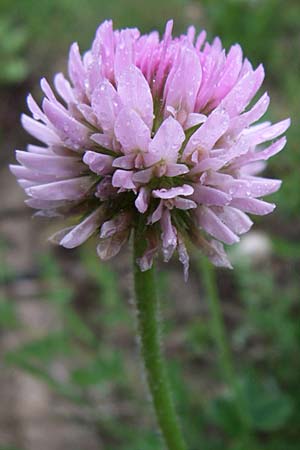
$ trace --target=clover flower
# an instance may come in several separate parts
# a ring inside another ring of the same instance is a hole
[[[281,181],[256,176],[264,167],[266,160],[283,149],[286,141],[281,135],[289,128],[289,118],[272,126],[269,122],[255,123],[266,113],[270,98],[266,92],[253,104],[249,105],[260,88],[264,78],[263,66],[254,69],[248,60],[244,59],[239,45],[233,45],[226,55],[219,38],[208,44],[204,30],[196,38],[194,26],[189,28],[186,35],[172,39],[172,21],[168,21],[162,40],[156,31],[144,36],[136,29],[113,30],[112,21],[105,21],[98,29],[90,50],[81,57],[78,46],[75,42],[70,49],[68,70],[70,82],[61,72],[54,77],[55,94],[46,79],[40,80],[44,96],[41,109],[30,94],[27,103],[33,117],[22,115],[22,126],[44,146],[29,145],[26,151],[16,151],[16,158],[20,165],[12,165],[11,169],[29,197],[25,202],[31,207],[39,210],[38,215],[72,217],[76,223],[56,233],[51,239],[68,249],[78,246],[96,232],[99,237],[97,252],[104,261],[116,255],[129,238],[133,227],[139,227],[144,236],[145,250],[138,262],[142,271],[149,270],[156,254],[162,250],[164,261],[169,261],[176,249],[187,277],[189,261],[185,243],[190,239],[217,266],[231,267],[222,243],[231,244],[238,242],[239,236],[250,229],[252,222],[247,214],[263,215],[272,212],[275,206],[260,199],[280,188]]]

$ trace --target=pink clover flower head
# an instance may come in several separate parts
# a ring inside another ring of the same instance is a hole
[[[233,45],[226,54],[218,37],[208,44],[204,31],[196,37],[194,27],[190,27],[186,35],[172,38],[172,20],[167,23],[164,35],[161,39],[156,31],[144,36],[136,29],[113,30],[112,21],[106,21],[99,26],[91,48],[81,57],[77,43],[71,45],[68,68],[68,78],[59,72],[54,79],[54,91],[45,79],[40,82],[44,97],[41,108],[29,94],[27,103],[33,117],[22,115],[22,126],[43,145],[29,145],[26,151],[16,151],[17,165],[12,165],[11,169],[28,196],[27,204],[38,211],[38,215],[74,217],[75,224],[56,233],[51,239],[69,249],[81,244],[94,234],[98,235],[98,255],[105,260],[115,256],[128,240],[132,230],[138,223],[145,242],[145,249],[138,262],[142,271],[150,269],[157,253],[161,252],[165,261],[169,261],[176,250],[187,278],[189,261],[185,243],[190,239],[217,266],[231,267],[222,244],[238,243],[240,235],[248,231],[253,224],[247,214],[266,215],[276,207],[260,198],[277,191],[281,184],[279,180],[264,178],[258,175],[269,158],[283,149],[286,141],[282,136],[290,125],[289,118],[273,125],[268,122],[257,123],[265,113],[269,104],[269,97],[266,92],[256,102],[252,101],[265,78],[262,65],[254,69],[248,60],[244,59],[239,45]]]

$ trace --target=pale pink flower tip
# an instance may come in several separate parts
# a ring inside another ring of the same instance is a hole
[[[80,223],[60,231],[51,239],[69,249],[81,244],[94,233],[98,233],[99,243],[96,252],[105,260],[117,254],[138,222],[142,226],[146,252],[138,260],[141,270],[148,270],[152,265],[154,256],[161,250],[165,261],[169,261],[176,249],[187,279],[189,260],[184,242],[191,239],[216,266],[231,267],[222,245],[237,243],[240,235],[248,231],[252,223],[247,214],[265,215],[271,212],[275,206],[260,199],[280,188],[280,181],[257,176],[268,158],[281,151],[285,144],[284,134],[290,123],[288,119],[273,125],[268,122],[256,123],[265,113],[270,102],[266,92],[256,103],[252,102],[263,81],[264,71],[262,65],[254,70],[248,60],[244,59],[239,45],[232,46],[226,54],[218,37],[211,44],[205,41],[204,31],[195,38],[192,26],[186,35],[172,38],[172,20],[167,23],[162,40],[156,31],[144,36],[136,29],[113,30],[112,21],[105,21],[98,29],[91,48],[82,57],[77,44],[71,45],[68,67],[69,80],[60,73],[54,77],[55,93],[44,78],[40,83],[45,96],[41,108],[29,94],[27,103],[33,117],[22,115],[22,123],[25,129],[44,146],[29,145],[26,151],[16,151],[16,157],[19,164],[10,167],[29,197],[27,204],[46,216],[82,216]]]

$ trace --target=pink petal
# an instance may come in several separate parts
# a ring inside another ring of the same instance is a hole
[[[105,73],[107,73],[107,80],[113,82],[114,78],[113,70],[109,67],[105,67],[103,63],[103,59],[101,54],[97,56],[91,52],[87,52],[84,56],[84,60],[90,60],[84,63],[86,70],[86,76],[85,85],[86,95],[88,98],[90,100],[94,91],[105,79]],[[112,55],[112,59],[115,57]],[[113,67],[113,61],[112,64]]]
[[[42,147],[34,145],[28,145],[27,147],[27,151],[30,153],[34,153],[46,155],[52,155],[55,153],[48,147]],[[73,156],[73,151],[72,154]]]
[[[177,112],[177,119],[183,124],[186,120],[188,115],[194,111],[194,109],[196,98],[200,85],[202,76],[202,72],[199,58],[196,52],[190,48],[186,47],[182,47],[179,59],[179,63],[177,67],[173,66],[167,80],[164,94],[166,111],[169,106],[174,108]]]
[[[60,230],[52,235],[48,239],[51,243],[59,245],[61,240],[73,229],[73,226],[71,226]]]
[[[253,67],[252,65],[246,57],[243,62],[243,63],[239,76],[239,80],[243,78],[247,73],[253,71]]]
[[[247,112],[232,119],[230,124],[229,133],[236,135],[241,132],[251,124],[255,122],[261,118],[266,112],[269,105],[270,99],[267,93],[265,93],[251,109]]]
[[[57,130],[62,139],[68,143],[73,144],[75,149],[86,146],[88,144],[89,130],[87,127],[69,115],[67,111],[59,108],[48,100],[44,98],[43,104],[43,108],[47,116]]]
[[[147,188],[141,187],[138,195],[135,201],[135,205],[139,212],[143,214],[145,213],[148,208],[149,204],[150,196],[149,190]]]
[[[166,24],[165,29],[162,45],[162,49],[159,60],[158,61],[158,68],[155,77],[155,81],[154,88],[156,93],[160,94],[165,76],[166,76],[167,60],[166,56],[172,39],[173,20],[169,20]]]
[[[56,181],[60,178],[55,175],[48,175],[34,171],[31,170],[25,167],[18,165],[10,165],[9,167],[11,172],[18,178],[33,181],[39,183],[37,184],[48,183],[54,181]],[[65,178],[64,176],[61,178]]]
[[[112,184],[114,187],[118,187],[124,189],[131,189],[135,190],[136,187],[132,180],[132,177],[134,173],[133,171],[127,171],[118,169],[114,172],[112,180]]]
[[[123,108],[120,112],[116,120],[115,127],[115,131],[116,137],[121,144],[124,154],[130,153],[134,150],[147,151],[150,140],[150,131],[138,114],[134,110],[126,108]]]
[[[195,27],[193,26],[189,26],[187,32],[187,37],[189,41],[193,44],[194,42],[196,31]]]
[[[106,134],[96,133],[90,136],[90,139],[100,145],[100,146],[110,150],[112,150],[113,144],[113,142],[112,137]]]
[[[65,147],[63,143],[59,144],[61,145],[52,145],[49,149],[49,156],[57,156],[81,158],[81,152],[78,152],[78,154],[74,153],[74,151],[69,148]],[[32,146],[28,146],[28,151],[31,152],[32,152]],[[34,151],[33,151],[33,153],[42,153],[39,151],[40,152]],[[43,154],[45,154],[44,151]]]
[[[194,191],[193,187],[189,185],[185,184],[182,186],[176,187],[168,189],[164,189],[166,188],[154,190],[152,192],[153,197],[157,198],[166,199],[171,199],[181,195],[186,196],[192,195]]]
[[[248,134],[248,137],[250,137],[252,146],[253,145],[257,145],[270,140],[276,138],[282,134],[289,128],[290,124],[290,119],[286,119],[278,123],[253,132]]]
[[[123,104],[127,107],[136,111],[151,131],[152,128],[153,120],[153,101],[149,85],[141,71],[135,65],[131,65],[121,73],[118,80],[118,93]]]
[[[154,72],[155,68],[154,61],[154,56],[157,52],[159,45],[159,35],[157,31],[154,31],[149,34],[141,36],[137,43],[136,48],[136,66],[141,70],[148,82],[155,90],[153,90],[153,94],[157,94],[156,86],[157,88],[157,83],[154,77]]]
[[[184,272],[184,279],[186,283],[188,279],[189,267],[189,256],[185,245],[183,240],[179,234],[178,235],[178,249],[179,261],[183,264]]]
[[[207,117],[205,116],[207,115],[196,113],[190,113],[188,116],[186,121],[184,125],[184,129],[187,130],[197,125],[199,125],[205,122]]]
[[[217,109],[210,114],[207,119],[200,127],[192,136],[186,146],[183,155],[184,159],[195,150],[199,149],[203,149],[207,151],[211,150],[215,144],[227,130],[229,125],[229,117],[225,110],[221,109]]]
[[[100,258],[105,261],[110,259],[118,254],[121,249],[125,244],[127,241],[129,237],[129,230],[125,230],[115,234],[112,236],[106,239],[101,240],[98,246],[97,247],[97,253]]]
[[[85,80],[85,76],[86,76],[79,50],[78,43],[73,43],[70,49],[69,58],[68,70],[70,78],[72,82],[75,87],[79,92],[84,93],[85,89],[85,85],[84,84]]]
[[[264,71],[261,65],[254,71],[250,71],[246,73],[226,96],[222,101],[221,106],[226,110],[230,117],[233,117],[239,114],[244,110],[251,100],[259,88],[263,80],[264,76]]]
[[[197,97],[195,108],[195,110],[200,111],[200,110],[204,111],[205,109],[210,110],[212,109],[209,104],[214,99],[213,95],[219,80],[219,78],[222,68],[226,62],[225,51],[222,51],[220,45],[214,46],[210,46],[207,42],[200,57],[202,68],[202,80],[200,88]]]
[[[111,81],[115,80],[114,79],[114,68],[115,38],[113,30],[113,25],[111,20],[106,20],[98,27],[91,51],[93,56],[92,63],[89,67],[89,77],[90,83],[92,90],[98,85],[99,85],[99,81],[102,77],[102,72],[105,77]]]
[[[134,173],[132,178],[135,183],[143,184],[147,184],[151,179],[153,175],[153,168],[151,167],[149,168],[144,170],[140,170],[140,171]]]
[[[63,200],[43,200],[34,198],[30,198],[25,200],[26,205],[27,205],[32,208],[37,209],[42,209],[46,210],[72,206],[74,202]]]
[[[95,173],[99,175],[106,175],[112,172],[112,163],[114,160],[111,156],[91,151],[87,151],[84,155],[83,159],[84,163],[88,165],[91,170]]]
[[[264,202],[264,201],[252,198],[235,198],[231,201],[230,205],[243,211],[249,213],[257,215],[265,215],[270,213],[275,209],[275,205],[270,203]]]
[[[60,243],[63,247],[68,248],[74,248],[80,245],[86,241],[99,227],[104,219],[104,211],[103,207],[100,207],[97,209],[80,223],[77,226],[73,227],[71,231],[63,237]]]
[[[112,219],[107,221],[102,224],[100,234],[100,238],[105,239],[110,237],[117,233],[118,233],[127,229],[130,223],[130,220],[131,216],[127,213],[119,213]]]
[[[59,73],[55,76],[54,81],[55,89],[63,100],[67,103],[75,103],[76,101],[74,94],[74,93],[68,80],[66,79],[62,73]]]
[[[25,130],[34,137],[40,141],[45,143],[49,145],[60,145],[60,140],[56,133],[51,129],[47,126],[39,122],[24,114],[22,114],[21,119],[22,125]]]
[[[37,186],[39,184],[35,181],[33,181],[25,179],[17,179],[17,181],[21,188],[27,191],[27,189],[33,187],[33,186]]]
[[[234,141],[231,147],[218,150],[213,150],[211,151],[211,155],[212,157],[216,156],[218,159],[223,160],[223,165],[227,164],[233,160],[234,160],[242,155],[246,154],[249,150],[250,146],[252,143],[250,139],[242,135],[240,135],[235,142]]]
[[[127,154],[129,155],[119,157],[114,159],[113,163],[113,167],[115,167],[128,170],[131,169],[133,169],[135,166],[134,162],[135,162],[136,155],[132,154]]]
[[[75,178],[41,185],[28,188],[26,191],[28,195],[38,199],[47,200],[79,200],[86,195],[91,188],[95,182],[94,178],[89,176],[85,176],[83,177]]]
[[[220,78],[216,89],[214,93],[214,98],[221,99],[227,94],[237,81],[242,65],[242,51],[240,46],[236,44],[231,47],[228,54],[226,58],[226,62],[219,76]]]
[[[202,237],[198,235],[196,244],[216,267],[223,267],[232,269],[232,266],[226,254],[222,243],[213,239],[209,241]]]
[[[38,154],[20,151],[16,151],[16,159],[22,164],[26,167],[31,170],[50,175],[55,175],[58,177],[74,177],[79,175],[85,172],[86,168],[82,162],[79,159],[70,157],[42,155]]]
[[[268,159],[281,151],[284,147],[286,143],[286,138],[284,137],[278,140],[266,149],[254,152],[252,151],[238,158],[234,161],[234,167],[246,164],[257,161],[264,161]]]
[[[77,110],[81,113],[83,117],[79,119],[83,119],[86,122],[93,126],[93,127],[97,127],[98,126],[97,122],[96,117],[91,106],[90,106],[83,103],[79,104],[76,104],[76,106]],[[76,111],[75,113],[76,117],[78,114]],[[76,108],[72,106],[71,106],[71,108]]]
[[[46,79],[47,78],[42,78],[40,82],[41,88],[47,98],[50,102],[54,104],[59,108],[64,109],[63,105],[58,101],[51,87]]]
[[[201,161],[192,168],[189,173],[191,176],[203,173],[204,172],[209,170],[213,170],[216,171],[222,168],[225,164],[224,160],[217,158],[207,157]],[[194,156],[195,152],[193,155]]]
[[[213,209],[222,222],[235,233],[239,235],[249,231],[253,223],[249,217],[244,213],[238,209],[228,206],[223,208],[219,208]]]
[[[95,196],[99,198],[101,200],[107,200],[115,198],[117,194],[117,188],[113,187],[112,184],[112,177],[108,175],[109,176],[104,176],[102,180],[97,184]]]
[[[121,104],[119,97],[115,89],[109,81],[104,80],[100,85],[96,87],[92,94],[91,103],[94,112],[97,118],[97,122],[104,132],[113,131],[116,118],[119,109]]]
[[[266,163],[263,161],[258,161],[249,164],[243,165],[243,166],[239,168],[240,175],[243,176],[255,176],[265,170],[266,166]]]
[[[152,224],[160,220],[162,216],[163,210],[163,201],[161,200],[158,205],[154,212],[149,216],[148,220],[148,224]]]
[[[46,116],[42,111],[30,93],[27,97],[27,103],[30,110],[33,115],[33,118],[36,120],[40,120],[44,122],[45,124],[49,124],[49,122]]]
[[[137,264],[138,264],[142,272],[144,272],[148,270],[152,267],[153,263],[153,260],[158,251],[158,243],[156,239],[152,239],[151,242],[148,238],[148,245],[146,250],[142,257],[137,260]]]
[[[271,194],[277,191],[280,187],[282,183],[282,181],[281,180],[271,179],[256,177],[248,177],[245,179],[248,183],[248,191],[246,188],[246,193],[251,196],[254,197],[259,197]]]
[[[201,180],[207,184],[220,187],[222,190],[225,186],[226,191],[230,185],[237,181],[233,176],[225,173],[209,171],[209,172],[205,173],[201,178]]]
[[[115,58],[114,67],[115,77],[117,81],[124,71],[131,65],[135,63],[135,42],[138,38],[139,34],[138,30],[134,29],[126,29],[120,31],[117,41],[115,52]]]
[[[223,267],[225,268],[232,269],[232,266],[227,256],[223,246],[222,243],[214,240],[211,240],[209,243],[208,248],[206,248],[207,254],[208,259],[217,267]]]
[[[195,212],[197,219],[198,225],[202,228],[208,233],[212,236],[228,244],[232,244],[238,242],[239,240],[238,236],[233,233],[219,218],[211,209],[205,206],[200,206]]]
[[[174,177],[179,176],[185,174],[189,172],[189,168],[185,165],[184,164],[180,164],[170,163],[171,164],[167,164],[166,169],[165,175],[168,177]]]
[[[161,238],[162,236],[162,246],[164,258],[164,262],[168,262],[172,256],[176,248],[177,244],[177,238],[176,231],[171,221],[171,215],[169,209],[164,209],[162,216],[160,223],[161,223],[162,233]]]
[[[201,48],[206,38],[206,31],[204,30],[202,31],[201,31],[197,38],[195,47],[198,52]]]
[[[222,191],[208,186],[204,186],[199,184],[194,184],[194,193],[192,197],[198,204],[203,204],[208,206],[215,205],[221,206],[229,204],[231,200],[231,196],[226,193]]]
[[[179,209],[185,210],[192,209],[196,208],[198,205],[193,201],[189,199],[181,197],[177,197],[174,201],[174,206]]]
[[[162,124],[156,133],[153,139],[149,145],[149,154],[145,156],[145,162],[149,161],[152,164],[161,160],[164,160],[170,163],[176,163],[178,158],[178,154],[181,147],[185,139],[185,135],[183,130],[180,124],[176,120],[169,116]]]

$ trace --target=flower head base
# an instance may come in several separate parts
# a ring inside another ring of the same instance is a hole
[[[204,31],[196,39],[194,27],[190,27],[186,35],[172,39],[172,21],[168,22],[162,41],[156,31],[142,36],[137,29],[113,30],[112,21],[105,21],[98,29],[91,49],[81,57],[76,43],[71,46],[68,67],[70,82],[60,73],[54,78],[55,94],[45,79],[40,82],[45,96],[41,109],[32,97],[28,95],[28,105],[33,117],[22,115],[24,129],[46,146],[29,145],[27,151],[16,151],[16,157],[20,165],[12,165],[11,169],[28,195],[27,204],[46,216],[82,216],[80,222],[58,232],[51,239],[69,249],[78,246],[95,233],[99,234],[98,254],[103,259],[108,259],[117,254],[128,239],[133,227],[138,227],[145,239],[145,251],[139,260],[141,270],[149,269],[156,254],[161,250],[165,261],[169,261],[176,249],[187,276],[189,259],[184,242],[189,239],[201,249],[216,266],[231,267],[221,243],[232,244],[238,241],[240,235],[248,231],[253,223],[246,213],[261,215],[270,213],[275,207],[259,198],[277,191],[281,181],[257,177],[267,159],[282,150],[286,140],[281,136],[289,126],[289,119],[272,125],[268,122],[252,125],[262,117],[268,108],[269,98],[266,92],[254,105],[248,106],[262,84],[264,73],[262,66],[254,70],[247,59],[243,60],[241,48],[234,44],[226,55],[218,38],[207,44]]]

